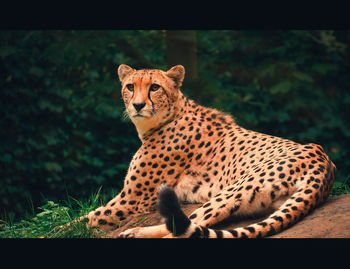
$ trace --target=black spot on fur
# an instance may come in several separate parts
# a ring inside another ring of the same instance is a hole
[[[100,219],[98,222],[99,225],[103,225],[107,224],[107,221],[103,219]]]
[[[274,217],[270,217],[280,222],[284,222],[283,221],[282,217],[278,216],[272,216]]]
[[[255,233],[255,229],[252,227],[247,226],[249,227],[244,227],[244,229],[249,231],[251,233]]]
[[[197,217],[197,214],[192,214],[189,218],[189,219],[193,219]]]
[[[228,232],[229,232],[234,236],[232,237],[237,237],[238,235],[237,231],[233,230],[228,230]]]
[[[270,226],[270,229],[268,233],[267,232],[267,236],[270,236],[276,234],[276,231],[273,226]]]
[[[200,238],[201,234],[201,231],[199,227],[198,226],[195,230],[195,232],[191,234],[189,238]]]
[[[205,227],[200,227],[202,228],[203,238],[208,238],[209,236],[209,229]]]
[[[239,209],[240,205],[241,204],[238,204],[234,206],[230,211],[230,215],[231,215]]]
[[[117,210],[116,215],[120,217],[123,216],[123,212],[122,211],[118,211]]]
[[[223,236],[223,232],[220,230],[214,230],[214,231],[216,234],[217,238],[222,238]]]
[[[192,193],[196,193],[200,186],[201,185],[197,185],[193,187],[192,192]]]

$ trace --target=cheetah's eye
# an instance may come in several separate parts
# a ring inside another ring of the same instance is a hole
[[[158,90],[160,87],[161,86],[157,84],[153,84],[150,86],[150,90],[154,92]]]
[[[128,90],[132,92],[133,90],[134,92],[134,85],[132,84],[127,84],[126,86]]]

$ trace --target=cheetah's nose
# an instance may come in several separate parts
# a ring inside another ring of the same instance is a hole
[[[147,104],[143,102],[144,103],[133,103],[133,105],[137,112],[138,112]]]

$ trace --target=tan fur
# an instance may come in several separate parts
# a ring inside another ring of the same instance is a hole
[[[302,145],[289,140],[247,130],[237,125],[232,117],[215,109],[203,107],[185,97],[180,90],[185,72],[183,66],[176,66],[166,72],[156,69],[135,70],[122,64],[118,69],[126,111],[137,130],[142,143],[132,160],[125,178],[123,190],[110,202],[88,214],[89,226],[108,230],[113,229],[118,221],[136,212],[147,212],[157,206],[157,189],[162,182],[173,188],[180,200],[205,203],[190,215],[191,225],[181,237],[196,236],[202,233],[208,237],[250,237],[265,236],[283,229],[292,224],[328,198],[334,179],[335,167],[319,145],[313,144]],[[231,231],[218,232],[207,228],[232,215],[246,215],[263,213],[271,210],[275,211],[264,223],[256,224],[248,228],[244,227]],[[160,226],[130,229],[121,234],[122,237],[158,237],[167,236],[164,224]],[[146,104],[138,113],[134,103]],[[153,84],[160,85],[157,91],[150,91]],[[134,86],[132,92],[128,88],[130,83]]]

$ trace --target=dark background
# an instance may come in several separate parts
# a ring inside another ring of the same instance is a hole
[[[246,128],[304,143],[313,142],[322,145],[338,168],[336,181],[346,181],[350,173],[350,123],[349,119],[350,111],[350,30],[271,30],[252,31],[210,30],[190,31],[140,30],[52,30],[42,31],[0,30],[0,218],[21,218],[23,214],[42,204],[45,198],[60,202],[69,195],[77,199],[85,199],[102,186],[102,195],[110,199],[120,191],[130,159],[140,145],[134,125],[123,117],[123,105],[117,73],[118,64],[124,63],[136,68],[159,68],[165,70],[176,64],[182,64],[187,69],[183,92],[203,105],[217,108],[233,115],[238,123]]]

